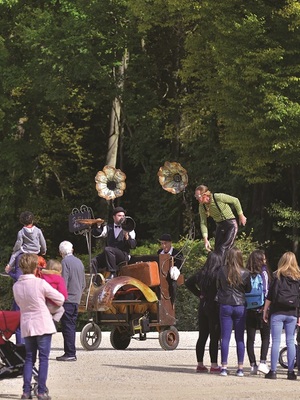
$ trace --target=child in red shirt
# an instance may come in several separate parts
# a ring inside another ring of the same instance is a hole
[[[62,266],[60,262],[56,260],[50,259],[47,263],[46,269],[42,269],[40,272],[40,277],[46,280],[50,285],[61,293],[67,299],[68,295],[66,285],[64,279],[61,275],[62,270]],[[47,300],[47,306],[49,310],[53,317],[53,321],[59,322],[64,312],[64,306],[58,306],[50,300]]]

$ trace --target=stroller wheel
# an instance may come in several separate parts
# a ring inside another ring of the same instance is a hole
[[[38,394],[38,384],[36,383],[35,382],[32,389],[33,395],[37,396]],[[49,390],[46,386],[45,393],[46,394],[48,395],[49,394]]]
[[[284,347],[280,350],[279,355],[279,363],[282,367],[286,369],[288,368],[287,353],[287,347]],[[297,358],[298,357],[296,357],[294,366],[296,369],[297,363]],[[297,356],[297,345],[295,345],[296,349],[296,355]]]

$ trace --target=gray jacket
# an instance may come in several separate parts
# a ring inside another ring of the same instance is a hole
[[[80,304],[81,297],[84,289],[86,285],[85,276],[85,271],[84,266],[81,260],[73,255],[74,254],[69,254],[64,257],[62,261],[62,275],[65,280],[66,285],[68,293],[68,297],[65,302],[68,303],[73,303]]]
[[[46,242],[44,236],[41,230],[35,226],[31,227],[24,227],[19,231],[17,235],[17,239],[15,243],[11,257],[8,264],[12,267],[14,267],[16,258],[19,255],[23,253],[30,253],[37,254],[41,253],[43,255],[47,252]]]

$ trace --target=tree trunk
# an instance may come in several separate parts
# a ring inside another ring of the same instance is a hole
[[[125,76],[126,70],[128,65],[129,55],[127,50],[125,50],[122,60],[121,66],[120,66],[117,74],[114,69],[115,80],[119,83],[117,83],[118,90],[118,94],[113,101],[111,113],[111,117],[109,137],[108,144],[108,150],[106,160],[106,164],[112,166],[116,168],[118,151],[119,139],[123,132],[123,123],[121,120],[121,113],[122,95],[124,88]]]

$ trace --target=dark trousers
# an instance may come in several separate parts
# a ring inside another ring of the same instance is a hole
[[[198,339],[196,345],[196,354],[197,362],[203,362],[204,355],[205,351],[205,347],[208,337],[210,338],[209,348],[209,352],[210,358],[211,363],[217,363],[218,353],[218,345],[220,337],[219,305],[215,302],[212,304],[207,304],[204,299],[201,299],[198,310],[198,314],[199,334]]]
[[[61,319],[62,330],[62,334],[64,339],[64,355],[69,356],[67,357],[72,357],[76,355],[76,347],[75,343],[76,337],[76,323],[78,315],[78,303],[64,303],[63,307],[64,307],[65,311]]]
[[[220,222],[216,224],[215,247],[214,251],[222,255],[225,255],[226,251],[232,247],[234,243],[238,230],[238,225],[236,219],[228,219],[230,220],[225,220]]]
[[[92,265],[93,271],[98,272],[102,272],[100,271],[106,270],[112,273],[116,273],[118,270],[118,264],[119,264],[125,261],[128,261],[128,255],[127,253],[122,251],[118,248],[107,246],[109,247],[105,247],[103,253],[101,253],[94,258],[92,260]]]
[[[260,361],[267,361],[267,354],[269,349],[270,339],[270,328],[269,324],[264,322],[262,318],[262,312],[258,312],[254,310],[247,310],[246,322],[247,340],[247,352],[250,364],[251,365],[256,365],[256,359],[254,350],[254,346],[256,331],[259,330],[260,332],[261,338]]]
[[[104,252],[99,254],[91,260],[91,266],[93,273],[103,272],[103,271],[107,270],[107,266]]]

